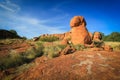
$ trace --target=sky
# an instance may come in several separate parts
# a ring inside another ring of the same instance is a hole
[[[102,32],[106,35],[107,35],[113,32],[120,32],[120,0],[0,0],[0,29],[12,30],[11,29],[18,31],[17,32],[20,36],[24,36],[28,38],[32,38],[38,36],[39,36],[42,34],[47,34],[62,33],[66,32],[70,30],[70,20],[75,16],[83,16],[85,19],[87,23],[86,28],[87,26],[88,31],[93,33],[93,32],[97,31]]]

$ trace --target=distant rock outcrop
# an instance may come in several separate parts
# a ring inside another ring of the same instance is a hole
[[[4,39],[11,38],[9,39],[16,38],[22,38],[16,34],[13,33],[7,30],[0,29],[0,39]]]
[[[61,40],[61,44],[65,44],[64,45],[68,44],[68,40],[69,41],[71,37],[70,33],[71,34],[70,32],[66,32],[65,34],[64,32],[64,37],[62,41]]]
[[[70,23],[71,29],[71,40],[73,44],[90,44],[92,41],[88,31],[86,27],[86,23],[85,19],[81,16],[75,16],[71,19]]]

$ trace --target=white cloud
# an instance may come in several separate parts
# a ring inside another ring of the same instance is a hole
[[[9,0],[3,0],[5,1],[0,3],[0,7],[11,12],[16,12],[20,10],[20,7],[17,5],[13,3]]]
[[[57,33],[61,33],[65,32],[65,29],[62,29],[63,26],[59,25],[61,26],[55,26],[47,25],[47,22],[48,24],[50,20],[53,21],[56,19],[54,17],[52,20],[52,18],[49,20],[43,20],[42,18],[42,20],[30,17],[23,16],[15,15],[11,13],[11,15],[9,12],[9,15],[5,14],[1,16],[5,16],[3,20],[2,18],[2,22],[5,27],[4,28],[7,26],[9,29],[15,29],[18,33],[19,34],[22,36],[27,36],[25,37],[31,38],[35,36],[39,36],[41,34],[50,34]]]

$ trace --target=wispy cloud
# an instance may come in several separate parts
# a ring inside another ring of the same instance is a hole
[[[42,34],[49,34],[58,33],[62,33],[66,32],[65,27],[64,28],[63,24],[56,25],[56,23],[57,23],[65,19],[68,15],[66,14],[57,15],[51,18],[46,19],[42,19],[38,18],[40,19],[35,18],[32,16],[27,16],[16,14],[17,11],[20,11],[20,6],[17,6],[19,5],[13,3],[9,0],[5,0],[4,2],[0,2],[0,7],[1,7],[6,10],[7,10],[7,12],[5,11],[1,11],[0,9],[0,28],[7,29],[15,29],[18,33],[18,34],[22,36],[26,36],[27,38],[31,38],[36,36],[40,36]],[[50,23],[51,25],[48,24]]]
[[[10,28],[13,29],[17,30],[18,34],[19,32],[21,36],[28,36],[26,37],[31,38],[35,36],[39,36],[41,34],[45,34],[50,33],[48,34],[57,33],[61,33],[65,32],[65,29],[63,29],[63,26],[59,25],[60,26],[53,25],[55,26],[47,25],[48,22],[49,24],[49,20],[43,20],[42,18],[42,20],[30,17],[15,15],[9,14],[11,15],[4,15],[9,17],[6,17],[8,18],[3,20],[4,24],[2,24],[6,27],[7,26],[10,30]],[[51,17],[52,22],[54,19],[55,18],[52,19]]]
[[[9,0],[4,0],[4,1],[0,3],[0,7],[4,9],[12,12],[16,12],[20,10],[20,7],[17,5],[13,3]]]

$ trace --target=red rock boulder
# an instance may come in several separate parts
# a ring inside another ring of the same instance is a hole
[[[86,23],[85,19],[81,16],[76,16],[72,18],[70,22],[71,30],[71,40],[73,44],[90,44],[92,41],[88,31],[86,27]]]

